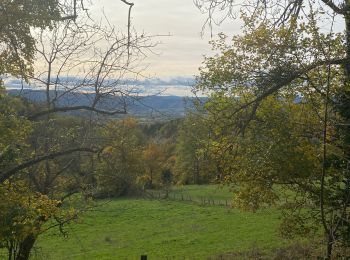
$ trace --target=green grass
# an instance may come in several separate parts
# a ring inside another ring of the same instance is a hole
[[[227,186],[211,185],[188,185],[186,186],[175,186],[170,193],[171,196],[172,194],[179,195],[183,195],[186,197],[190,196],[192,198],[208,198],[216,200],[232,200],[233,195],[232,194]]]
[[[233,210],[220,206],[203,206],[196,204],[175,201],[130,199],[122,199],[109,202],[100,202],[98,207],[84,215],[78,223],[70,224],[66,230],[70,232],[68,238],[58,237],[53,232],[42,235],[37,244],[35,259],[130,259],[140,259],[140,255],[147,254],[150,259],[206,259],[207,257],[223,253],[244,251],[255,245],[267,252],[277,247],[283,246],[289,242],[280,239],[277,232],[279,221],[277,211],[272,209],[261,211],[257,213],[250,213]],[[225,198],[225,193],[213,187],[205,186],[196,187],[190,186],[186,192],[192,195],[196,194],[200,196],[210,191],[215,193],[218,198]]]

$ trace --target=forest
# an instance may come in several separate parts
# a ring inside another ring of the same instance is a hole
[[[48,259],[138,259],[142,256],[151,259],[350,259],[350,0],[242,0],[197,0],[190,2],[206,19],[202,29],[213,30],[224,22],[234,23],[241,20],[241,32],[232,36],[224,31],[213,37],[210,43],[213,53],[205,56],[191,88],[192,96],[184,99],[185,114],[168,117],[138,94],[136,83],[142,76],[142,63],[159,44],[157,36],[139,31],[133,27],[133,12],[139,2],[120,0],[126,25],[123,30],[111,24],[105,15],[103,21],[95,20],[90,11],[94,3],[83,0],[0,0],[0,258],[9,260]],[[9,78],[17,79],[42,93],[39,101],[22,95],[12,95],[7,83]],[[169,111],[183,111],[177,107],[169,107]],[[129,109],[137,103],[137,110]]]

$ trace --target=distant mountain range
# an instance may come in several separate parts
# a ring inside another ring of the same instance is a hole
[[[161,78],[139,79],[130,79],[118,80],[118,86],[123,89],[129,93],[146,96],[158,94],[165,96],[192,96],[193,94],[191,91],[193,86],[195,85],[195,79],[192,77],[183,77],[179,76],[177,77],[167,78],[159,79]],[[34,89],[39,90],[45,88],[40,82],[35,81],[28,84],[22,80],[11,77],[2,78],[7,89]],[[60,84],[66,86],[75,86],[80,84],[80,83],[85,80],[78,77],[68,77],[60,77],[59,80]],[[84,87],[79,87],[79,92],[90,92],[95,90],[93,88],[86,86]],[[104,82],[108,85],[108,82],[115,84],[115,80],[111,79]]]
[[[182,117],[185,115],[186,109],[193,109],[193,105],[192,100],[194,99],[190,97],[172,96],[155,96],[130,96],[122,98],[119,97],[109,96],[99,103],[98,107],[99,109],[110,110],[122,109],[125,103],[126,105],[126,110],[129,115],[137,117],[150,118],[150,117],[157,118],[173,118]],[[62,95],[55,103],[56,107],[73,106],[90,106],[96,94],[88,93],[80,93],[74,92],[68,93],[58,92],[58,96]],[[26,89],[22,90],[14,89],[7,90],[9,95],[16,96],[20,96],[25,98],[32,102],[41,103],[45,102],[46,98],[46,92],[42,90],[32,90]],[[68,114],[83,115],[91,114],[90,112],[82,111],[75,111]],[[50,93],[52,99],[54,94],[54,92]]]

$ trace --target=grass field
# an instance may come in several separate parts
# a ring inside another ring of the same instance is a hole
[[[229,187],[225,186],[213,185],[189,185],[185,186],[179,186],[175,187],[171,190],[170,195],[174,194],[177,195],[184,195],[185,197],[189,196],[192,198],[209,198],[215,200],[231,200],[232,198],[232,194],[229,190]]]
[[[162,200],[121,199],[110,201],[100,201],[96,208],[84,214],[79,221],[68,226],[67,230],[69,234],[68,238],[59,237],[53,232],[42,235],[37,244],[34,259],[140,259],[140,255],[147,254],[150,259],[203,259],[223,253],[244,251],[256,246],[267,252],[277,247],[285,245],[288,241],[281,240],[277,231],[279,220],[277,211],[272,209],[254,213],[242,212],[221,206],[203,206],[193,203]],[[173,192],[187,193],[191,196],[210,196],[220,199],[230,198],[229,190],[219,189],[214,186],[191,186],[174,189]]]

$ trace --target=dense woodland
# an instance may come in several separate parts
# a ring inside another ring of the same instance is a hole
[[[134,3],[122,0],[129,12],[127,33],[120,33],[112,27],[95,23],[89,16],[85,1],[74,1],[8,0],[2,0],[0,10],[0,75],[16,77],[42,86],[46,94],[45,102],[33,102],[24,98],[7,95],[5,83],[1,80],[0,97],[0,250],[5,250],[8,259],[29,259],[38,237],[49,230],[56,229],[64,234],[66,225],[84,217],[83,213],[97,201],[108,198],[144,197],[152,190],[162,190],[166,200],[170,190],[177,185],[200,184],[221,184],[229,186],[232,192],[232,207],[254,212],[264,208],[278,208],[281,216],[279,231],[282,238],[302,237],[322,244],[314,256],[329,259],[348,259],[350,253],[350,1],[282,1],[266,0],[246,1],[239,9],[234,1],[198,0],[194,2],[202,12],[208,14],[207,25],[214,26],[217,19],[233,19],[239,14],[244,24],[242,33],[231,38],[223,33],[211,42],[216,55],[205,58],[193,89],[194,93],[208,98],[192,98],[185,117],[157,122],[138,119],[128,114],[128,101],[138,102],[131,89],[122,88],[124,78],[140,75],[135,61],[143,58],[149,49],[155,46],[153,37],[135,32],[132,28],[130,16]],[[89,105],[63,104],[59,101],[71,92],[83,93],[89,89]],[[80,76],[73,84],[64,77],[73,74]],[[84,116],[65,113],[85,110]],[[346,28],[338,30],[335,25],[340,20]],[[114,97],[108,108],[100,104]],[[34,66],[40,59],[40,65]]]

